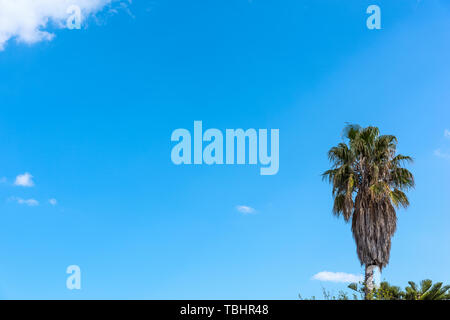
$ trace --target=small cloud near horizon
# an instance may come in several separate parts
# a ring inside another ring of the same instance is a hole
[[[14,184],[16,186],[30,187],[34,186],[34,183],[32,179],[33,177],[30,173],[26,172],[26,173],[19,175],[16,178]]]
[[[49,203],[53,206],[56,206],[57,204],[57,200],[53,198],[49,199]]]
[[[32,199],[24,199],[17,197],[12,197],[9,199],[18,203],[18,204],[30,206],[31,207],[40,205],[38,204],[40,203],[36,200],[31,198]]]
[[[312,280],[316,280],[330,282],[352,283],[357,282],[362,282],[365,278],[361,275],[350,274],[342,272],[335,272],[323,271],[316,274],[312,277]]]
[[[236,210],[241,213],[246,214],[251,214],[256,213],[256,210],[253,208],[248,206],[242,205],[238,205],[237,207],[236,205]]]

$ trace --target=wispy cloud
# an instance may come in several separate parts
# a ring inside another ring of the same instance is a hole
[[[61,28],[66,28],[66,21],[71,14],[68,10],[71,6],[76,6],[80,8],[82,21],[89,16],[94,15],[113,2],[123,2],[119,0],[0,0],[0,50],[4,50],[4,46],[10,39],[14,39],[18,42],[30,44],[36,43],[42,41],[50,41],[55,35],[49,30],[54,27]],[[128,6],[122,5],[126,10]]]
[[[49,203],[53,206],[56,206],[57,204],[57,200],[53,198],[51,199],[49,199]]]
[[[445,159],[450,160],[450,151],[448,151],[448,148],[444,148],[444,150],[441,148],[439,148],[434,150],[433,154],[437,157]],[[450,130],[448,129],[444,129],[444,133],[443,134],[444,138],[449,139],[450,139]]]
[[[253,208],[248,206],[242,205],[238,205],[237,207],[236,205],[236,210],[241,213],[246,214],[251,214],[256,213],[256,210]]]
[[[17,197],[12,197],[9,199],[18,203],[18,204],[25,205],[33,207],[34,206],[38,206],[39,204],[39,202],[37,200],[33,199],[24,199]]]
[[[438,157],[446,159],[450,159],[450,153],[445,152],[440,149],[436,149],[434,152],[434,155]]]
[[[450,130],[449,129],[445,129],[444,132],[444,137],[449,138],[450,138]]]
[[[324,281],[331,282],[340,282],[347,283],[360,282],[364,279],[362,275],[348,274],[349,273],[339,272],[335,272],[323,271],[316,274],[311,278],[314,280]]]
[[[30,173],[26,172],[26,173],[19,175],[16,178],[14,184],[16,186],[30,187],[34,186],[34,183],[32,179],[33,177]]]

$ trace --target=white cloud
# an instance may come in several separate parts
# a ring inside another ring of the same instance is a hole
[[[37,200],[33,199],[24,199],[16,197],[12,197],[11,200],[15,201],[19,204],[23,204],[29,206],[38,206],[39,204],[39,202]]]
[[[17,176],[13,185],[26,187],[30,187],[34,186],[34,183],[32,179],[33,177],[30,173],[26,172],[26,173]]]
[[[346,283],[361,282],[364,280],[363,276],[361,275],[350,274],[342,272],[335,272],[323,271],[314,275],[311,279],[315,280],[333,282],[342,282]]]
[[[9,40],[14,38],[18,42],[30,44],[42,41],[50,41],[55,35],[48,30],[51,28],[66,28],[66,21],[73,13],[67,11],[70,6],[74,5],[79,7],[81,11],[81,22],[89,16],[94,15],[99,12],[106,6],[117,0],[0,0],[0,50],[3,50],[5,45]]]
[[[57,205],[57,200],[53,198],[51,199],[49,199],[49,203],[54,206]]]
[[[257,211],[253,208],[248,206],[242,205],[238,205],[237,207],[236,205],[236,210],[240,212],[240,213],[247,214],[252,214],[256,212]]]

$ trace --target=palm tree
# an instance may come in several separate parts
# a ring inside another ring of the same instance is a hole
[[[380,135],[378,127],[371,127],[363,128],[357,125],[347,125],[344,130],[345,141],[330,149],[328,153],[329,159],[332,163],[332,168],[323,174],[323,178],[332,184],[332,194],[334,198],[333,215],[342,216],[347,223],[351,220],[352,225],[351,229],[357,246],[357,254],[361,264],[365,266],[365,288],[366,299],[370,299],[370,295],[374,288],[373,277],[376,266],[381,270],[388,264],[391,246],[391,239],[396,230],[396,209],[409,207],[408,198],[404,192],[414,187],[414,177],[403,165],[408,162],[412,162],[412,157],[396,154],[397,138],[391,135]]]

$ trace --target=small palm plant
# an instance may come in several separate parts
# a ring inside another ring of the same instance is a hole
[[[385,281],[381,282],[379,287],[373,290],[371,294],[371,299],[376,300],[450,300],[450,285],[443,286],[442,282],[435,283],[434,286],[431,280],[427,279],[420,282],[420,286],[417,286],[413,281],[408,281],[409,285],[403,291],[400,287],[391,285]],[[364,288],[365,288],[364,284],[351,283],[348,287],[362,296],[364,296],[365,292]],[[353,298],[357,299],[356,294]]]
[[[450,299],[450,285],[444,286],[442,282],[438,282],[433,285],[431,280],[427,279],[420,282],[420,287],[416,285],[416,283],[409,281],[409,285],[410,286],[406,287],[405,299],[410,300],[446,300]]]
[[[342,216],[346,222],[351,220],[353,236],[356,242],[358,259],[365,268],[366,299],[370,297],[374,288],[373,279],[375,268],[379,267],[381,271],[389,262],[391,243],[391,239],[395,232],[397,223],[396,209],[409,206],[409,200],[404,192],[414,186],[414,177],[403,165],[412,161],[412,157],[396,154],[397,138],[391,135],[380,135],[379,129],[375,127],[362,128],[357,125],[348,125],[344,130],[344,136],[346,140],[329,150],[328,155],[333,167],[323,174],[323,178],[329,181],[332,186],[332,192],[334,199],[333,213],[337,216]]]
[[[371,300],[404,300],[405,294],[400,287],[391,285],[388,282],[384,281],[380,283],[379,287],[374,289],[371,293]],[[358,293],[363,297],[365,296],[365,284],[352,283],[347,287]],[[356,295],[353,296],[357,299]]]

